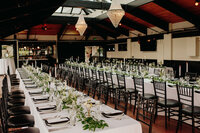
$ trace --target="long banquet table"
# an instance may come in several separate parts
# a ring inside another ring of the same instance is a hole
[[[169,87],[167,82],[167,98],[170,99],[178,100],[176,85],[172,85],[171,83]],[[154,93],[154,89],[153,84],[151,79],[144,79],[144,89],[145,93],[155,94]],[[134,83],[132,77],[126,76],[125,81],[126,79],[126,87],[129,88],[134,88]],[[196,106],[200,106],[200,101],[199,97],[200,95],[199,90],[197,91],[195,91],[194,96],[194,105]],[[117,82],[117,78],[116,75],[113,75],[113,81],[115,84],[119,84]]]
[[[69,115],[69,113],[64,111],[53,113],[41,114],[41,113],[37,111],[36,107],[41,106],[48,104],[48,103],[35,104],[32,99],[31,95],[29,93],[30,89],[26,89],[26,87],[20,75],[20,71],[22,71],[22,69],[19,69],[17,70],[16,71],[17,76],[20,80],[20,88],[23,89],[26,97],[25,102],[25,104],[29,106],[31,110],[31,114],[34,116],[35,120],[35,127],[37,127],[39,128],[41,133],[47,133],[51,132],[56,133],[64,133],[69,132],[78,133],[82,133],[91,132],[91,131],[82,129],[82,124],[79,122],[77,122],[75,126],[71,126],[67,125],[66,127],[60,127],[62,128],[56,127],[48,127],[43,120],[44,118],[55,117],[59,114],[60,115]],[[142,133],[142,129],[141,124],[137,121],[133,119],[128,116],[124,115],[120,120],[115,118],[106,118],[102,116],[101,115],[101,119],[105,120],[108,124],[109,126],[102,130],[103,129],[98,129],[94,132],[103,133],[123,133],[121,132],[129,133],[133,133],[131,132],[138,133]],[[106,105],[102,105],[102,111],[114,112],[115,110]],[[36,90],[41,90],[41,88],[37,88]],[[87,97],[90,99],[95,101],[94,99]]]

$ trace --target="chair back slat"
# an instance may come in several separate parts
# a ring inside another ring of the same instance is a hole
[[[104,83],[105,81],[104,75],[104,71],[98,71],[98,74],[99,78],[98,78],[100,83]]]
[[[134,87],[138,92],[138,94],[142,94],[140,95],[144,96],[144,79],[143,78],[133,77],[134,83]]]
[[[192,87],[194,86],[190,87],[185,86],[177,85],[177,91],[178,97],[179,103],[180,101],[183,105],[190,106],[194,106],[194,87]]]
[[[117,74],[117,79],[119,88],[123,89],[127,89],[126,88],[125,75]]]
[[[105,72],[106,76],[107,84],[108,86],[112,86],[113,88],[113,82],[112,73],[110,72]]]
[[[167,97],[166,88],[166,82],[159,81],[155,81],[154,79],[153,83],[155,96],[158,96],[159,99],[164,99],[166,102]]]

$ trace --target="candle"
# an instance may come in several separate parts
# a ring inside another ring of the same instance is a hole
[[[181,75],[181,65],[179,65],[179,78]]]
[[[65,79],[65,89],[67,87],[67,83]]]
[[[51,74],[51,70],[49,70],[49,79],[50,81]]]
[[[188,62],[186,62],[186,72],[188,72]]]

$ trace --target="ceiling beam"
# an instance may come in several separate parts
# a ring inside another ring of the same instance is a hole
[[[129,36],[129,30],[126,29],[119,26],[116,28],[114,27],[112,23],[108,21],[103,20],[98,22],[98,23],[102,25],[111,30],[117,34],[118,34],[119,37],[120,35],[121,34],[122,34],[126,36]]]
[[[85,40],[87,41],[89,38],[91,34],[92,30],[88,27],[85,33]]]
[[[100,9],[105,10],[109,9],[110,5],[110,3],[105,3],[93,1],[89,1],[77,0],[68,0],[61,6],[68,7],[78,7],[92,9]]]
[[[103,32],[103,30],[95,25],[96,24],[90,23],[89,26],[93,29],[94,29],[95,32],[105,40],[107,40],[107,36],[109,36],[107,33]]]
[[[30,14],[24,15],[26,16],[15,17],[11,19],[5,20],[7,21],[0,22],[0,38],[4,38],[5,37],[13,34],[23,30],[39,24],[43,22],[42,21],[51,15],[59,6],[63,4],[64,0],[62,0],[60,1],[55,3],[50,2],[49,8],[47,11],[46,9],[38,11],[33,12]]]
[[[3,9],[3,12],[0,8],[0,22],[3,22],[9,20],[18,18],[30,15],[31,14],[37,12],[41,12],[45,10],[49,10],[53,8],[54,8],[58,9],[56,8],[58,7],[56,3],[55,5],[55,2],[46,0],[40,1],[42,0],[37,0],[37,2],[32,2],[28,1],[24,6],[18,6],[15,8],[13,8],[9,10],[4,11]]]
[[[196,27],[200,28],[200,18],[197,16],[188,11],[180,6],[176,4],[175,3],[168,0],[156,0],[153,2],[160,6],[173,13],[176,14],[176,15],[181,17],[191,23],[195,25]]]
[[[122,24],[134,29],[142,33],[147,34],[147,27],[140,24],[129,19],[125,17],[123,17],[123,19],[121,21]]]
[[[67,24],[62,24],[62,26],[59,31],[57,35],[57,40],[61,40],[60,39],[65,31]]]
[[[93,22],[89,22],[89,25],[97,31],[99,35],[100,34],[102,36],[106,36],[104,35],[109,36],[111,36],[109,37],[115,38],[119,36],[120,35],[115,32],[112,32],[101,24],[99,23]]]
[[[106,32],[103,30],[99,30],[103,28],[101,27],[106,27],[103,29],[105,29],[109,37],[110,36],[114,38],[115,38],[120,35],[119,32],[123,32],[124,34],[128,35],[128,31],[125,32],[123,29],[120,29],[121,31],[118,30],[117,32],[116,29],[112,26],[112,24],[108,24],[110,25],[108,26],[106,26],[107,24],[106,22],[105,25],[100,24],[99,21],[94,18],[85,18],[86,23],[92,25],[93,29],[94,27],[96,31],[97,29],[98,34],[100,32],[104,33],[102,32]],[[55,24],[67,24],[67,23],[71,24],[75,24],[77,22],[78,18],[79,17],[70,17],[56,16],[52,16],[48,18],[46,22],[48,23]],[[108,29],[113,30],[113,32],[109,31]],[[112,29],[109,26],[110,26],[111,26],[114,28]],[[99,28],[96,28],[97,26]],[[104,39],[106,38],[104,37],[103,37]],[[96,24],[96,27],[95,26]]]
[[[50,16],[46,21],[47,23],[56,24],[74,24],[78,21],[78,17],[71,17],[57,16]],[[93,18],[86,18],[85,16],[85,21],[88,22],[94,20]]]
[[[149,13],[138,8],[136,8],[132,10],[126,10],[126,12],[143,20],[149,23],[162,29],[166,31],[169,31],[169,23]]]
[[[111,3],[99,2],[95,1],[91,1],[75,0],[68,0],[61,6],[68,7],[79,7],[91,9],[95,9],[108,10],[110,7]],[[137,7],[148,3],[153,1],[155,0],[136,0],[138,1],[134,1],[127,4],[131,6],[133,7]],[[125,7],[127,6],[122,4],[122,7],[125,8],[127,8]]]
[[[29,37],[31,28],[29,28],[27,32],[27,38],[26,38],[28,41]]]

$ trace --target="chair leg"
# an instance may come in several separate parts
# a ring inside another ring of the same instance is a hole
[[[117,109],[118,102],[117,93],[116,91],[118,90],[115,91],[115,97],[114,95],[115,99],[115,109]]]
[[[108,100],[109,90],[107,88],[105,95],[106,93],[105,98],[105,104],[107,105]]]
[[[165,106],[165,127],[167,130],[167,108]]]
[[[154,122],[155,124],[155,121],[158,115],[158,106],[156,101],[156,109],[155,113]]]
[[[195,133],[195,125],[194,120],[194,116],[192,116],[192,133]]]
[[[177,124],[176,133],[178,133],[179,128],[181,120],[182,115],[181,108],[180,106],[179,108],[179,116]]]
[[[170,120],[170,108],[168,108],[168,120]]]
[[[135,113],[137,101],[137,95],[135,93],[135,102],[133,112],[134,115]]]
[[[132,95],[133,94],[129,93],[130,97],[130,110],[132,108],[132,104],[131,103],[132,99]]]
[[[124,95],[125,97],[124,96],[125,100],[125,109],[124,113],[127,114],[128,102],[128,94],[125,93]]]

